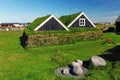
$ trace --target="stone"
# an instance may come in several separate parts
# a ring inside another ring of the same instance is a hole
[[[80,66],[82,70],[81,74],[80,71],[80,69],[78,69],[74,67],[75,68],[65,67],[57,68],[55,71],[56,74],[67,78],[79,78],[79,79],[84,76],[84,75],[87,71],[87,69],[81,66]],[[75,72],[73,74],[73,68]],[[68,71],[69,69],[69,73]]]
[[[76,62],[72,62],[71,65],[73,67],[78,66],[80,64]]]
[[[80,65],[76,66],[73,68],[73,74],[77,76],[78,76],[82,75],[83,71],[82,66],[78,66]]]
[[[79,64],[81,67],[83,65],[83,61],[81,60],[77,60],[73,62],[69,65],[72,67],[73,67]]]
[[[75,61],[80,64],[81,67],[83,65],[83,61],[81,60],[80,60]]]
[[[93,66],[106,66],[106,61],[102,58],[98,56],[92,56],[91,58],[91,62]]]
[[[66,68],[65,70],[64,68],[62,73],[65,75],[69,75],[69,69]]]
[[[72,69],[72,73],[77,76],[80,76],[83,72],[83,70],[81,64],[83,63],[79,62],[81,63],[77,62],[72,62],[71,65],[73,68]]]

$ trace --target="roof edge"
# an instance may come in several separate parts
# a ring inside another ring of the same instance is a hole
[[[58,19],[55,15],[51,14],[46,20],[42,22],[39,26],[34,29],[34,31],[36,31],[40,28],[52,18],[53,18],[61,25],[62,25],[65,30],[69,31],[69,29]]]
[[[93,26],[94,27],[96,27],[93,23],[87,16],[84,12],[81,12],[69,25],[66,27],[70,28],[73,23],[78,19],[79,19],[79,16],[80,18],[83,14],[87,19]]]

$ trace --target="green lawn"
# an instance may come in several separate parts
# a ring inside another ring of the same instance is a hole
[[[20,45],[20,39],[19,39],[23,32],[21,31],[6,32],[2,31],[1,33],[0,31],[0,80],[80,80],[80,79],[62,78],[64,77],[57,76],[54,72],[55,69],[59,67],[62,63],[58,63],[53,60],[52,59],[53,54],[54,56],[55,51],[60,50],[61,53],[64,58],[69,62],[79,59],[83,60],[87,60],[90,59],[91,56],[96,55],[102,54],[105,51],[117,45],[113,44],[109,44],[101,45],[104,41],[105,40],[89,41],[78,42],[75,44],[64,45],[52,46],[42,46],[37,48],[33,48],[25,49]],[[99,73],[98,78],[99,76],[99,80],[106,80],[110,80],[109,74],[108,74],[107,70],[102,70],[104,71],[98,70],[94,70],[90,72],[93,74],[88,76],[88,80],[98,80],[97,78],[98,77],[94,75],[97,73]],[[109,38],[113,38],[115,43],[120,43],[120,35],[117,35],[113,33],[105,33],[105,39]],[[87,80],[83,78],[82,80]]]

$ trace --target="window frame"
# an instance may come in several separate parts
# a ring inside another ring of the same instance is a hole
[[[85,26],[86,24],[86,19],[84,18],[80,18],[79,21],[79,26]]]

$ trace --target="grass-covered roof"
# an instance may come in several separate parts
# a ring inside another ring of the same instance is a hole
[[[69,15],[65,15],[60,17],[59,19],[67,26],[80,14],[83,12],[78,12],[80,13],[77,13]]]
[[[120,22],[120,15],[116,20],[116,22]]]
[[[32,31],[37,27],[49,17],[51,16],[49,15],[41,17],[40,17],[34,20],[27,28],[31,31]]]

